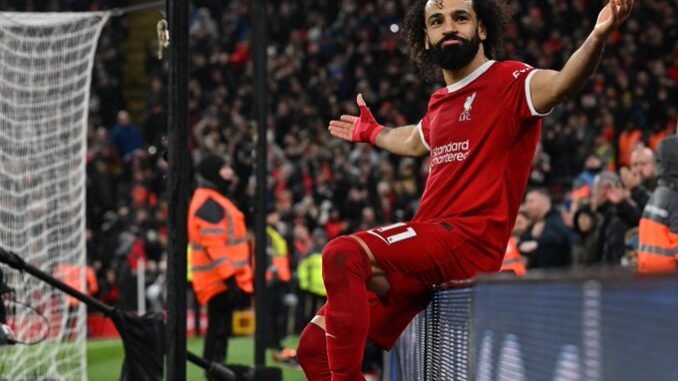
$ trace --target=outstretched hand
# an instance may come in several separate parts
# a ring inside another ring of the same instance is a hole
[[[374,144],[376,143],[376,137],[383,128],[374,118],[371,112],[367,106],[361,94],[357,94],[356,102],[360,109],[360,116],[342,115],[339,120],[331,120],[328,129],[333,136],[352,142],[368,142]]]
[[[606,40],[616,28],[624,22],[629,16],[633,7],[633,0],[610,0],[606,6],[601,11],[598,16],[594,29],[594,34],[604,40]]]

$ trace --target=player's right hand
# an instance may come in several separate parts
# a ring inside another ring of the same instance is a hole
[[[376,145],[376,137],[384,127],[377,122],[363,99],[362,94],[358,94],[356,100],[360,110],[360,116],[342,115],[339,120],[331,120],[328,129],[333,136],[349,141],[356,142],[368,142]]]

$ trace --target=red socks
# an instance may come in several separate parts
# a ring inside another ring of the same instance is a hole
[[[369,325],[369,313],[368,294],[366,282],[371,276],[371,262],[356,240],[346,237],[340,237],[327,244],[323,251],[323,277],[328,295],[327,307],[325,315],[326,323],[326,337],[329,365],[332,372],[332,381],[364,381],[361,371],[363,356]]]
[[[327,244],[323,251],[323,276],[328,295],[328,301],[316,315],[325,315],[326,332],[314,323],[309,323],[302,333],[297,350],[297,358],[309,381],[365,381],[361,371],[364,351],[369,325],[369,306],[366,282],[371,276],[371,263],[356,240],[346,237],[340,237]]]
[[[331,374],[327,358],[327,353],[325,331],[314,323],[309,323],[305,328],[301,335],[296,354],[297,360],[302,368],[308,380],[313,381],[331,381]]]

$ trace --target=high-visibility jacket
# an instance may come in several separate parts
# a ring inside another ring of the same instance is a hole
[[[283,237],[271,226],[267,226],[266,230],[267,236],[267,251],[269,262],[266,272],[266,278],[267,282],[271,282],[275,280],[282,282],[289,282],[291,278],[290,266],[287,243]]]
[[[191,265],[191,245],[190,242],[187,248],[187,281],[192,283],[193,277]]]
[[[322,276],[322,254],[319,252],[313,252],[300,262],[297,271],[299,282],[299,288],[303,291],[311,293],[320,296],[325,296],[327,295]]]
[[[516,276],[522,277],[522,276],[526,275],[527,270],[521,258],[517,243],[517,239],[514,237],[510,237],[504,257],[502,265],[500,269],[501,272],[514,272]]]
[[[663,273],[676,271],[678,262],[678,190],[661,184],[652,195],[645,208],[639,226],[638,270],[642,273]]]
[[[618,161],[620,166],[625,166],[630,167],[631,161],[631,155],[633,150],[638,144],[642,142],[643,132],[639,129],[633,129],[631,130],[624,131],[619,135],[618,142],[618,146],[619,150]]]
[[[200,303],[205,304],[214,296],[227,290],[225,281],[234,276],[239,288],[248,293],[253,293],[251,260],[249,238],[243,213],[229,200],[217,191],[209,188],[197,188],[194,194],[189,207],[188,224],[188,232],[190,248],[190,262],[193,288]]]
[[[99,292],[99,288],[97,278],[93,270],[90,266],[83,267],[79,265],[62,263],[57,265],[54,271],[54,277],[60,280],[71,287],[81,292],[86,293],[92,296]],[[67,303],[74,308],[79,302],[75,297],[67,296]]]

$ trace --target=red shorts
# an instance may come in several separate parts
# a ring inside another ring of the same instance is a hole
[[[451,280],[463,280],[471,278],[480,271],[497,271],[501,264],[501,257],[496,258],[496,269],[488,268],[487,254],[479,251],[472,243],[469,238],[451,224],[446,222],[410,222],[394,224],[354,234],[365,242],[375,256],[376,261],[385,271],[391,287],[387,295],[382,297],[371,294],[370,301],[370,324],[368,337],[381,348],[389,350],[412,319],[426,307],[432,296],[433,286]]]

